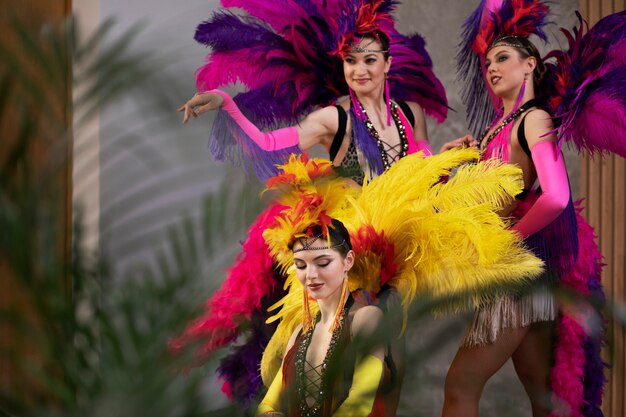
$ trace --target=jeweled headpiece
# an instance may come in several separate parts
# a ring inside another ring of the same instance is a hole
[[[303,251],[335,249],[342,249],[345,251],[351,250],[351,246],[346,238],[342,237],[332,228],[328,228],[328,236],[325,236],[321,233],[313,235],[309,232],[314,228],[309,228],[306,234],[295,236],[290,246],[293,248],[295,242],[300,242],[301,247],[292,251],[294,254]],[[323,240],[327,242],[326,246],[322,244],[313,245],[319,240]],[[339,241],[339,243],[332,244],[333,238],[335,236],[335,241]],[[335,218],[331,221],[334,223],[338,222]]]
[[[384,54],[389,53],[389,49],[377,50],[367,48],[370,46],[374,41],[375,43],[376,37],[367,44],[365,46],[361,46],[361,44],[365,38],[366,37],[361,37],[348,51],[348,52],[359,53],[382,53]]]
[[[503,46],[513,47],[515,48],[528,50],[530,45],[527,45],[528,41],[526,37],[515,35],[506,35],[496,39],[492,42],[487,50],[487,52],[492,49],[496,47]]]

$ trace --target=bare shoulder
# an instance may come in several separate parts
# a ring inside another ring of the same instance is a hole
[[[525,129],[526,137],[530,146],[536,143],[546,140],[555,140],[554,126],[552,118],[549,113],[542,109],[537,109],[528,113],[525,119]]]
[[[553,126],[552,118],[550,114],[546,111],[542,109],[534,109],[527,114],[526,118],[527,122],[540,125],[546,125]]]
[[[333,106],[327,106],[320,109],[314,111],[307,115],[304,120],[315,120],[319,122],[329,122],[337,119],[337,109]]]
[[[411,101],[407,101],[406,103],[414,114],[415,115],[423,115],[423,108],[416,102]]]
[[[379,307],[372,305],[362,305],[356,306],[356,310],[353,317],[352,324],[352,334],[368,334],[375,330],[381,322],[383,318],[383,312]]]
[[[311,113],[304,118],[299,124],[299,136],[301,149],[306,150],[310,149],[313,145],[322,144],[328,148],[330,142],[337,131],[339,126],[337,109],[333,106],[327,106]]]

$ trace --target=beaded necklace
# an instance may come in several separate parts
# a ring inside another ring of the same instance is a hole
[[[347,302],[342,311],[339,321],[332,334],[324,360],[319,366],[312,369],[320,369],[320,371],[315,371],[318,375],[319,385],[314,393],[310,392],[309,388],[313,385],[307,379],[305,371],[306,355],[308,348],[310,344],[315,326],[304,334],[295,356],[295,367],[297,379],[297,389],[300,414],[301,417],[317,417],[321,415],[322,408],[326,401],[329,391],[330,385],[326,373],[329,364],[332,360],[341,337],[347,312],[351,303]],[[307,395],[314,398],[315,402],[311,407],[307,402]],[[320,317],[319,312],[316,321],[316,324]]]
[[[406,133],[406,129],[399,115],[397,103],[391,103],[391,114],[398,129],[400,140],[400,144],[392,146],[382,140],[374,125],[371,121],[366,111],[358,99],[357,101],[365,118],[364,122],[370,134],[375,139],[384,167],[385,172],[390,169],[392,163],[397,161],[407,155],[408,147],[408,142]],[[395,150],[399,146],[401,150],[396,153],[395,157],[390,155],[388,151]],[[385,149],[385,144],[389,148]]]
[[[495,130],[485,139],[485,137],[491,126],[487,126],[487,127],[481,136],[480,143],[480,149],[483,150],[487,149],[492,140],[501,132],[504,127],[515,120],[524,112],[530,108],[535,106],[539,103],[537,99],[531,99],[521,105],[518,109],[513,112],[501,122]]]

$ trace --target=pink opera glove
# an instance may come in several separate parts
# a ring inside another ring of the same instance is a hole
[[[536,144],[531,150],[532,160],[534,164],[542,191],[539,197],[529,210],[512,228],[525,237],[529,236],[539,231],[556,219],[567,206],[570,198],[569,183],[563,157],[555,142],[549,141],[543,141]]]
[[[226,93],[218,89],[214,89],[206,92],[219,94],[223,99],[222,109],[231,117],[244,132],[247,135],[264,151],[274,151],[299,145],[299,137],[297,128],[294,126],[284,128],[269,132],[262,132],[251,122],[243,115],[231,97]]]
[[[425,139],[418,139],[420,140],[415,140],[418,152],[421,151],[423,152],[425,156],[431,156],[432,152],[429,141]]]

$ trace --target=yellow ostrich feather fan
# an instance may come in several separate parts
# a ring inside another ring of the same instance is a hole
[[[292,252],[287,248],[294,236],[326,216],[340,220],[349,230],[357,261],[349,274],[350,291],[361,288],[376,292],[386,282],[399,291],[406,316],[411,301],[420,293],[440,297],[463,293],[475,294],[474,303],[482,302],[481,288],[498,284],[518,284],[540,275],[543,263],[524,248],[519,237],[507,229],[507,224],[497,213],[522,190],[521,169],[492,161],[481,162],[477,151],[464,148],[425,158],[418,154],[410,155],[395,163],[388,172],[368,183],[360,190],[350,187],[346,180],[334,175],[329,161],[310,160],[294,157],[283,168],[285,177],[267,186],[285,192],[278,201],[286,206],[277,228],[266,230],[263,235],[272,254],[288,277],[285,284],[288,294],[269,310],[278,312],[268,321],[281,320],[265,351],[261,365],[261,373],[265,384],[271,382],[278,369],[290,336],[302,321],[302,287],[296,277]],[[312,315],[317,313],[317,303],[311,302]],[[445,176],[451,176],[447,183],[440,180]]]
[[[369,224],[378,231],[384,231],[386,239],[393,243],[395,262],[398,269],[389,284],[399,291],[406,312],[410,303],[417,294],[428,294],[437,297],[468,293],[475,294],[474,303],[479,304],[484,296],[481,289],[502,284],[518,284],[540,275],[543,263],[523,247],[520,237],[507,229],[507,224],[497,213],[519,193],[523,184],[519,168],[493,161],[479,161],[479,152],[472,149],[461,149],[426,158],[416,154],[407,156],[397,163],[386,173],[364,186],[362,193],[352,201],[358,216],[353,217],[353,222]],[[440,181],[441,177],[450,175],[454,173],[447,182]],[[369,262],[358,258],[357,262]],[[357,224],[350,224],[349,229]]]

